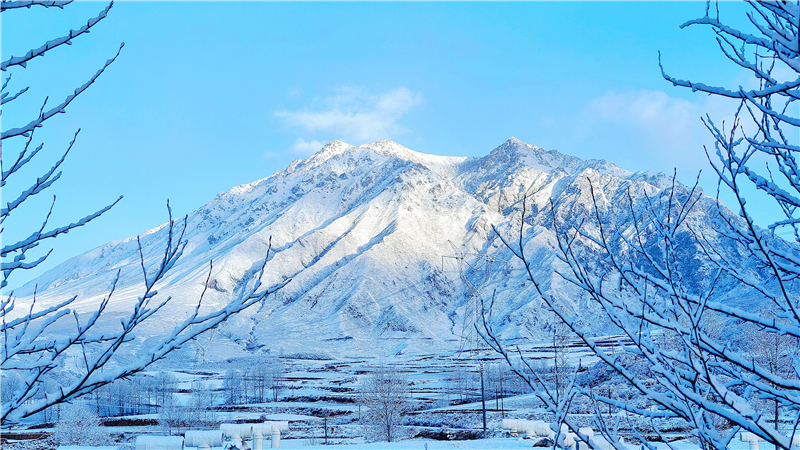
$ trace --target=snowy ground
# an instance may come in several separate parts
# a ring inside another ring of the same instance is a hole
[[[481,450],[504,449],[519,449],[523,448],[530,449],[532,445],[530,440],[515,438],[491,438],[485,440],[451,441],[419,440],[408,440],[390,443],[383,442],[375,443],[349,444],[339,444],[336,448],[358,450],[381,450],[418,449],[440,450],[449,449]],[[330,447],[330,445],[315,444],[306,440],[298,441],[281,441],[281,448],[302,448],[310,450],[322,450]],[[671,443],[672,447],[676,450],[692,450],[700,448],[695,444],[685,440]],[[730,444],[729,450],[745,450],[749,448],[747,443],[736,440]],[[762,443],[758,449],[765,450],[774,450],[774,446]],[[660,450],[669,450],[668,445],[656,442],[655,446]],[[635,450],[639,447],[627,446],[631,450]]]
[[[172,367],[182,404],[187,402],[194,382],[211,386],[216,392],[214,419],[217,423],[261,422],[268,420],[289,421],[289,431],[282,434],[281,448],[328,448],[332,445],[345,449],[506,449],[531,448],[532,441],[512,437],[508,431],[501,428],[502,419],[509,418],[552,421],[552,417],[537,407],[535,397],[520,385],[517,377],[505,372],[503,399],[496,399],[497,375],[506,368],[496,355],[487,351],[466,358],[452,353],[401,356],[390,360],[361,358],[357,359],[323,360],[286,358],[285,388],[281,391],[277,402],[226,405],[222,379],[228,367],[247,367],[248,360],[238,360],[192,367]],[[407,416],[407,423],[402,431],[403,439],[392,443],[364,443],[365,430],[359,422],[358,390],[362,382],[376,366],[383,364],[392,367],[403,374],[412,385],[411,395],[415,410]],[[137,435],[163,435],[166,431],[157,425],[140,426],[111,426],[105,428],[121,450],[131,449]],[[481,403],[476,396],[480,385],[476,370],[481,362],[486,370],[487,386],[487,430],[489,439],[476,439],[482,435]],[[30,441],[25,443],[6,442],[2,447],[7,450],[52,449],[43,442]],[[585,366],[592,362],[581,348],[571,349],[572,360]],[[572,416],[583,426],[592,426],[592,415],[584,413]],[[545,362],[549,354],[545,348],[528,348],[526,354],[541,356]],[[698,448],[689,441],[678,441],[672,443],[676,450],[685,450]],[[125,416],[130,419],[159,419],[157,414]],[[53,432],[52,427],[26,431],[23,427],[9,432]],[[745,450],[748,444],[735,440],[730,448]],[[323,422],[328,426],[328,441],[326,446]],[[672,439],[681,439],[681,434],[672,433]],[[771,446],[761,444],[761,450],[769,450]],[[656,444],[659,449],[667,449],[666,444]],[[446,436],[453,440],[434,440]],[[470,379],[458,381],[458,377]],[[270,445],[267,437],[265,447]],[[186,428],[176,432],[182,434]]]
[[[450,441],[442,441],[423,439],[410,439],[397,442],[349,443],[334,443],[324,444],[320,439],[294,439],[281,441],[281,448],[300,448],[308,450],[322,450],[329,449],[333,446],[342,450],[443,450],[458,449],[471,450],[530,449],[532,445],[530,440],[508,437],[510,438],[491,438],[484,440]],[[96,447],[74,446],[62,447],[58,450],[121,450],[133,447],[129,444],[116,447]],[[687,440],[670,443],[674,450],[694,450],[700,448]],[[749,448],[747,443],[734,440],[729,447],[730,450],[745,450]],[[35,447],[28,444],[21,443],[8,445],[2,448],[15,449],[42,448],[48,447]],[[669,450],[668,445],[661,443],[655,443],[656,448],[660,450]],[[773,446],[762,443],[759,448],[763,450],[774,450]],[[636,446],[627,446],[631,450],[637,450]],[[265,444],[265,448],[270,448],[268,440]]]

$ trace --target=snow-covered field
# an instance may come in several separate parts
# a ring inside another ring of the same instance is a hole
[[[254,403],[229,404],[224,379],[229,367],[244,368],[258,360],[244,358],[183,368],[169,361],[176,396],[182,404],[189,405],[193,387],[202,384],[211,388],[214,397],[210,423],[200,426],[175,428],[172,434],[183,434],[189,429],[218,429],[219,423],[257,423],[265,421],[289,421],[289,431],[282,433],[281,448],[328,448],[332,445],[348,449],[500,449],[530,448],[533,442],[502,429],[502,419],[509,418],[552,421],[552,416],[544,411],[530,392],[493,352],[481,351],[470,355],[447,352],[440,354],[404,355],[388,360],[381,358],[361,358],[330,360],[283,358],[285,371],[278,401]],[[360,422],[359,390],[366,377],[381,364],[402,374],[409,384],[412,409],[406,416],[397,442],[371,442],[381,437],[372,435]],[[140,435],[164,435],[167,431],[157,424],[158,414],[151,413],[115,417],[140,421],[132,426],[108,426],[104,427],[114,445],[121,449],[132,449],[135,438]],[[479,439],[482,435],[479,368],[483,364],[485,376],[488,439]],[[570,349],[570,362],[581,365],[579,371],[585,377],[591,374],[593,362],[579,346]],[[4,443],[3,448],[11,450],[54,448],[52,441],[12,441]],[[533,360],[540,359],[545,368],[553,350],[543,345],[523,349]],[[677,430],[667,435],[678,450],[697,447]],[[578,404],[574,418],[584,426],[592,426],[592,411]],[[27,430],[21,428],[8,430],[13,433],[52,432],[52,427]],[[630,431],[623,426],[620,432],[631,443]],[[730,447],[745,449],[747,444],[737,440]],[[601,383],[595,388],[603,390],[605,385]],[[269,437],[265,438],[265,447],[269,447]],[[663,443],[658,448],[668,448]],[[769,448],[762,443],[762,450]]]

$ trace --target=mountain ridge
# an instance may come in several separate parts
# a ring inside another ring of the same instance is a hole
[[[376,351],[423,351],[433,345],[455,347],[469,326],[471,294],[464,281],[498,291],[497,305],[501,336],[510,339],[533,339],[548,329],[547,315],[518,264],[492,231],[492,224],[506,234],[518,230],[523,198],[527,204],[525,244],[538,266],[537,273],[567,307],[601,318],[600,312],[591,310],[580,293],[553,272],[555,234],[548,213],[551,201],[558,205],[557,218],[567,225],[587,216],[593,207],[587,180],[592,179],[598,204],[615,226],[626,228],[626,212],[613,209],[629,191],[638,199],[667,188],[663,173],[630,172],[602,159],[584,160],[510,138],[483,157],[428,156],[387,140],[353,146],[341,141],[330,141],[320,151],[265,178],[227,190],[188,215],[185,255],[164,280],[161,293],[175,297],[158,325],[142,328],[142,342],[196,301],[208,275],[209,261],[213,259],[212,287],[203,303],[209,308],[225,304],[240,287],[240,282],[264,260],[270,236],[274,247],[263,282],[270,285],[290,277],[293,281],[257,309],[251,309],[230,322],[225,339],[241,352],[292,351],[308,347],[355,353]],[[122,274],[111,310],[120,314],[135,297],[142,278],[137,246],[131,237],[100,246],[65,262],[16,291],[23,299],[30,295],[34,282],[46,287],[39,300],[45,305],[76,293],[83,297],[75,306],[88,310],[103,295],[118,269]],[[146,265],[153,266],[159,259],[160,240],[166,231],[163,224],[142,236]],[[502,261],[488,274],[465,268],[465,262],[479,267],[482,255],[492,255]],[[713,214],[712,199],[706,198],[698,208],[698,220]],[[598,318],[597,327],[608,326]]]

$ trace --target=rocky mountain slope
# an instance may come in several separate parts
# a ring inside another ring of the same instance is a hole
[[[528,195],[525,240],[535,271],[564,306],[591,318],[598,329],[608,326],[580,293],[552,271],[560,266],[554,254],[555,237],[549,203],[554,201],[558,223],[569,225],[586,218],[593,209],[588,182],[591,178],[604,219],[623,233],[630,232],[632,222],[624,209],[612,207],[627,203],[627,193],[640,200],[671,185],[671,179],[660,173],[632,173],[603,160],[584,160],[530,145],[512,138],[481,158],[435,156],[416,152],[388,140],[356,146],[333,140],[317,153],[266,178],[226,191],[188,216],[186,251],[159,289],[161,296],[173,295],[170,305],[138,333],[137,346],[162,333],[192,310],[208,276],[209,260],[214,262],[204,308],[220,306],[238,292],[241,282],[263,262],[270,237],[273,247],[264,281],[268,285],[291,276],[292,281],[258,308],[253,308],[202,340],[185,354],[202,353],[211,358],[249,352],[383,354],[458,348],[469,326],[476,288],[484,299],[496,293],[493,323],[508,342],[548,335],[551,320],[526,280],[524,271],[492,230],[492,224],[511,237],[518,233],[524,196]],[[106,318],[119,317],[143,289],[137,242],[135,237],[109,243],[67,261],[16,291],[21,301],[32,294],[33,284],[38,284],[37,304],[48,305],[78,294],[78,309],[89,310],[105,295],[118,269],[122,275]],[[141,235],[147,267],[154,267],[162,252],[166,229],[162,226]],[[691,220],[706,228],[716,210],[714,199],[702,198]],[[707,268],[698,263],[694,275],[700,284]],[[687,264],[695,264],[691,247],[686,253]]]

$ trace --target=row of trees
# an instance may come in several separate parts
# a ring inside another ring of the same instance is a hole
[[[414,410],[411,388],[413,384],[399,368],[384,364],[375,367],[362,381],[359,387],[357,400],[360,413],[359,419],[367,440],[382,440],[390,442],[407,437],[403,432],[408,413]],[[443,394],[448,396],[448,406],[453,400],[457,403],[481,401],[480,376],[477,366],[465,365],[463,360],[459,362],[444,380]],[[529,392],[527,385],[504,364],[487,364],[485,374],[485,397],[487,401],[493,401],[498,409],[502,408],[502,398]]]
[[[158,411],[159,423],[170,435],[174,432],[181,429],[192,428],[214,427],[218,425],[214,412],[216,401],[218,396],[213,388],[208,383],[197,382],[192,384],[192,388],[187,402],[180,402],[175,394],[169,393]]]
[[[63,445],[93,443],[98,434],[101,418],[157,413],[160,425],[170,434],[182,429],[217,426],[215,411],[222,404],[233,405],[254,402],[276,401],[283,379],[284,371],[282,362],[276,358],[259,358],[257,367],[240,371],[233,369],[226,371],[221,388],[215,388],[210,381],[194,381],[189,389],[181,387],[177,378],[169,372],[164,371],[153,374],[140,374],[125,380],[118,380],[97,390],[70,405],[53,407],[44,411],[37,417],[44,422],[57,422],[56,440]],[[91,436],[87,440],[81,437]]]
[[[159,407],[164,404],[166,398],[173,388],[173,379],[169,374],[161,372],[156,377],[150,376],[137,376],[124,380],[118,380],[95,391],[91,394],[84,397],[90,407],[101,417],[120,416],[132,414],[148,414],[157,412]]]
[[[593,202],[592,213],[576,226],[564,226],[559,220],[557,203],[544,212],[557,234],[557,255],[562,264],[557,273],[594,301],[627,342],[614,354],[599,346],[597,336],[575,315],[563,309],[532,270],[525,238],[530,217],[523,199],[518,231],[512,235],[494,229],[522,265],[541,299],[573,336],[591,349],[603,366],[634,393],[638,401],[616,398],[580,385],[575,376],[563,374],[564,386],[555,390],[523,354],[509,351],[498,338],[489,319],[485,316],[480,331],[486,342],[499,352],[556,418],[556,434],[562,423],[588,443],[570,414],[577,398],[585,397],[595,404],[595,424],[611,444],[619,449],[619,421],[607,421],[601,413],[600,403],[624,412],[634,438],[645,448],[655,448],[643,432],[663,438],[664,428],[687,427],[704,449],[726,449],[740,432],[750,432],[778,448],[789,450],[800,431],[800,297],[796,284],[800,271],[800,128],[797,102],[800,98],[800,2],[750,2],[748,31],[727,25],[709,2],[704,17],[686,22],[683,26],[711,26],[721,50],[732,63],[754,76],[758,86],[727,88],[676,78],[661,70],[665,79],[674,85],[739,101],[732,123],[716,122],[710,116],[702,119],[715,141],[714,148],[705,151],[718,178],[719,192],[729,196],[738,215],[733,215],[718,201],[710,232],[693,222],[702,193],[676,182],[640,201],[629,193],[627,205],[607,205],[600,198],[598,179],[587,179]],[[755,215],[745,197],[772,205],[779,218],[773,221]],[[608,217],[623,213],[633,218],[629,230],[615,229]],[[697,283],[698,266],[707,272]],[[730,297],[748,300],[731,304]]]
[[[285,387],[285,365],[278,359],[256,359],[250,367],[240,370],[230,368],[226,371],[223,381],[223,388],[226,394],[226,402],[231,405],[255,402],[260,403],[271,401],[278,401],[280,391]]]
[[[192,383],[190,389],[180,388],[178,380],[169,372],[164,371],[153,374],[142,374],[123,380],[118,380],[84,397],[85,404],[90,407],[101,417],[108,417],[156,413],[179,417],[181,421],[202,423],[211,422],[211,411],[218,405],[234,405],[278,401],[279,394],[285,383],[285,369],[283,364],[278,358],[256,358],[253,364],[242,370],[228,369],[223,376],[221,387],[214,388],[211,381],[197,381]],[[189,396],[188,404],[181,405],[175,397],[179,392]]]
[[[444,392],[447,396],[448,404],[452,402],[463,403],[479,401],[481,397],[480,372],[478,364],[465,363],[467,364],[456,364],[452,371],[448,374],[445,380]],[[504,364],[494,363],[485,365],[484,385],[484,394],[487,401],[494,401],[499,408],[499,400],[505,397],[527,393],[528,389],[527,385],[521,380]]]

